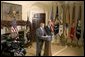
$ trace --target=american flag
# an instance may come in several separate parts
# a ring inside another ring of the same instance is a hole
[[[13,19],[11,25],[11,32],[17,32],[18,33],[17,25],[16,20],[17,19]]]
[[[50,17],[50,21],[51,27],[51,31],[54,32],[54,25],[53,14],[53,5],[52,7]]]

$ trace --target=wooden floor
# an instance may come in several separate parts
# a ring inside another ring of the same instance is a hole
[[[51,50],[52,50],[52,56],[84,56],[84,47],[78,47],[78,46],[77,47],[72,47],[72,46],[62,46],[61,44],[51,43],[52,46],[51,46]],[[33,43],[31,48],[29,47],[26,48],[26,52],[27,52],[25,56],[36,56],[36,43],[35,42]],[[43,56],[43,51],[42,51],[42,56]],[[43,49],[44,50],[44,49]]]

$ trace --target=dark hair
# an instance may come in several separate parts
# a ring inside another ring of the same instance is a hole
[[[45,23],[40,23],[40,26],[43,26],[41,25]]]

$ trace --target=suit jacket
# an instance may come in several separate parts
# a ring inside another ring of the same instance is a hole
[[[38,57],[41,53],[42,48],[44,40],[46,40],[46,38],[42,37],[46,35],[46,33],[44,29],[44,34],[43,33],[41,29],[42,28],[38,28],[36,31],[36,54]]]
[[[41,29],[42,28],[38,28],[36,31],[36,35],[39,40],[45,40],[45,38],[41,36],[46,36],[48,34],[45,32],[45,28],[44,31],[44,35],[43,33]]]
[[[48,35],[52,36],[51,29],[52,28],[50,28],[47,26],[46,25],[45,30],[47,34]]]

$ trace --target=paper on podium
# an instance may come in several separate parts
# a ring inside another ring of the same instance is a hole
[[[47,36],[41,36],[44,38],[48,38],[52,36],[45,35]]]
[[[46,34],[47,41],[51,41],[52,39],[52,37],[47,35]]]
[[[45,36],[41,36],[44,38],[48,41],[51,41],[52,39],[52,37],[47,35]]]

